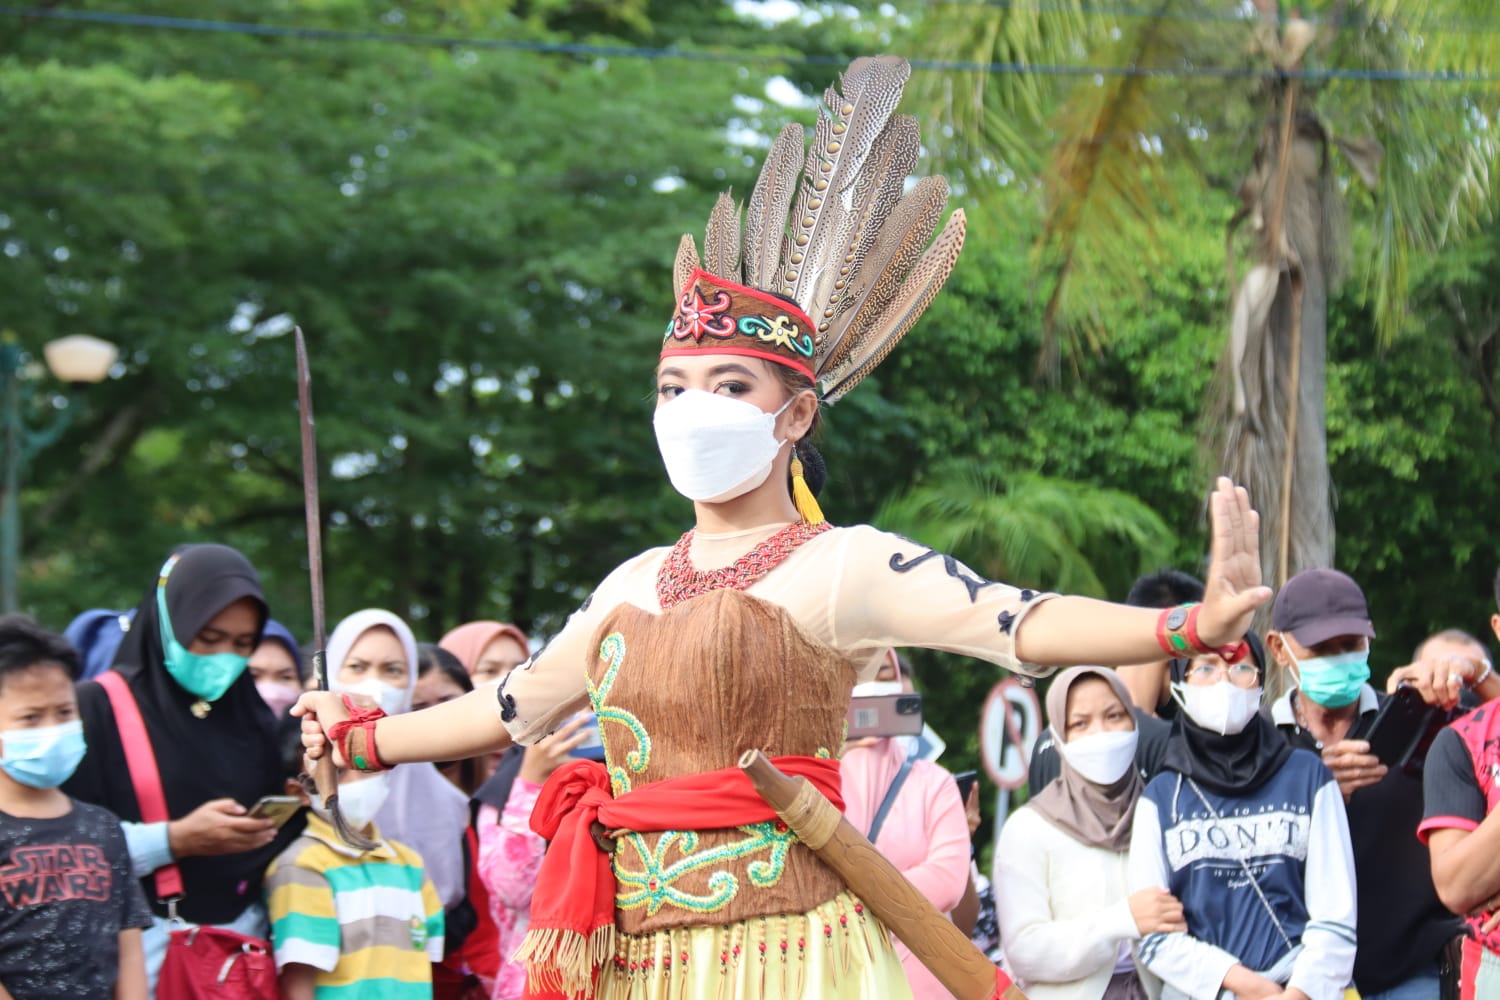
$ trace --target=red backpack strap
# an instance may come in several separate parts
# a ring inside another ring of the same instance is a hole
[[[137,703],[124,676],[110,669],[94,678],[108,694],[143,823],[169,822],[170,818],[153,748]],[[157,870],[155,876],[157,894],[162,900],[183,896],[183,885],[179,867],[174,862]]]

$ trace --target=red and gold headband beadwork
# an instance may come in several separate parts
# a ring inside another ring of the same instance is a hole
[[[660,356],[664,358],[694,354],[724,354],[755,357],[790,367],[813,379],[814,325],[802,309],[778,296],[740,285],[700,269],[693,271],[679,299],[675,314],[666,331]]]

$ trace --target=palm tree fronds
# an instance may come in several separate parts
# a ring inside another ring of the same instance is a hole
[[[1124,588],[1140,572],[1169,560],[1174,538],[1162,520],[1138,499],[1123,492],[1032,474],[1003,475],[1000,470],[966,461],[953,461],[938,467],[928,481],[885,503],[875,522],[970,563],[980,574],[1015,585],[1099,596]]]

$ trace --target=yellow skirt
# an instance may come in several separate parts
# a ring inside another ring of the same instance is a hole
[[[596,1000],[789,1000],[806,997],[822,1000],[910,1000],[910,989],[888,931],[852,894],[845,892],[805,914],[757,918],[722,926],[692,927],[637,936],[616,933],[615,955],[599,975]]]

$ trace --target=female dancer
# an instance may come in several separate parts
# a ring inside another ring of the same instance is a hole
[[[872,677],[886,646],[934,647],[1039,676],[1051,664],[1144,662],[1170,643],[1206,648],[1236,642],[1270,591],[1260,585],[1256,517],[1244,492],[1223,479],[1213,496],[1214,554],[1205,602],[1191,612],[1168,613],[1022,590],[983,579],[950,557],[869,526],[834,528],[823,521],[802,475],[822,402],[835,402],[885,358],[942,286],[962,244],[965,217],[956,211],[925,253],[947,198],[941,177],[904,186],[921,142],[915,120],[891,114],[910,71],[904,59],[858,59],[830,91],[807,154],[800,126],[788,126],[774,144],[749,206],[742,247],[739,209],[724,195],[710,218],[703,259],[684,237],[673,276],[678,305],[660,352],[654,425],[673,487],[694,501],[695,527],[671,547],[649,550],[614,570],[548,646],[491,688],[416,714],[374,720],[328,695],[306,695],[299,704],[309,756],[320,755],[332,739],[339,760],[368,768],[462,757],[540,738],[589,703],[601,722],[608,766],[574,764],[554,774],[533,813],[533,826],[552,841],[537,889],[525,947],[533,985],[576,997],[886,997],[906,995],[905,979],[885,931],[821,863],[770,815],[732,765],[745,748],[761,748],[838,801],[837,753],[852,684]]]

